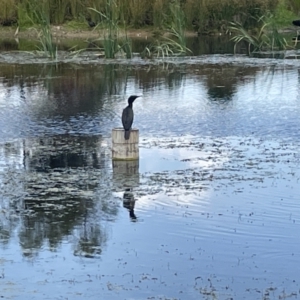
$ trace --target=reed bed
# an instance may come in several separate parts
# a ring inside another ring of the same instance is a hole
[[[116,8],[117,4],[117,0],[107,0],[105,6],[105,11],[98,10],[94,8],[89,8],[89,10],[98,15],[98,17],[101,21],[96,27],[102,27],[104,35],[97,39],[101,41],[103,47],[99,50],[103,50],[106,58],[115,58],[117,55],[126,56],[126,58],[132,58],[132,50],[131,41],[128,37],[125,29],[125,37],[120,38],[119,32],[120,30],[120,18],[125,24],[123,15],[119,14]],[[126,24],[122,25],[126,28]]]
[[[258,28],[257,32],[251,32],[245,29],[240,23],[236,22],[232,22],[228,28],[235,34],[232,39],[235,43],[235,48],[240,41],[245,41],[248,45],[248,50],[249,54],[256,51],[276,51],[285,50],[289,48],[293,48],[293,45],[290,45],[287,41],[279,32],[278,27],[272,14],[268,14],[263,16],[256,20],[257,24],[260,24],[260,28]]]
[[[185,16],[186,27],[200,31],[215,29],[221,30],[228,22],[236,21],[249,26],[253,17],[258,17],[265,14],[269,11],[274,11],[280,1],[284,1],[288,8],[300,11],[300,0],[206,0],[181,0],[180,5],[181,9]],[[118,19],[127,26],[131,26],[135,28],[146,26],[153,26],[160,28],[169,20],[172,13],[169,7],[175,0],[115,0],[114,13]],[[90,7],[102,13],[106,12],[107,0],[47,0],[48,6],[47,14],[49,18],[50,24],[61,24],[67,21],[90,19],[96,22],[101,22],[102,19],[100,15],[94,11],[89,10]],[[28,21],[26,14],[30,14],[30,5],[33,0],[0,0],[0,21],[12,19],[18,19],[19,24],[27,25]],[[40,2],[46,2],[42,0]]]
[[[131,42],[127,35],[121,39],[119,33],[122,28],[126,33],[127,28],[139,28],[149,26],[156,28],[160,31],[170,33],[167,37],[160,34],[158,39],[144,50],[145,57],[177,55],[185,54],[190,51],[186,46],[185,33],[187,29],[193,29],[200,34],[219,32],[228,32],[228,28],[237,35],[233,38],[235,42],[246,41],[255,50],[273,49],[285,49],[289,47],[288,43],[282,37],[279,32],[279,24],[290,24],[293,17],[296,17],[295,12],[300,14],[300,0],[169,0],[0,0],[0,25],[18,23],[19,28],[38,25],[41,48],[48,56],[55,58],[57,52],[52,41],[51,29],[50,24],[62,24],[68,21],[74,21],[87,27],[101,28],[104,33],[102,40],[103,50],[107,58],[113,58],[117,55],[122,55],[130,58],[132,55]],[[247,30],[254,27],[258,30],[258,34],[252,34]]]

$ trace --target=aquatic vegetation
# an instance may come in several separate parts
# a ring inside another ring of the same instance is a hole
[[[274,11],[280,0],[255,0],[251,1],[245,0],[212,0],[208,1],[198,0],[186,0],[180,2],[181,10],[185,17],[188,28],[193,28],[197,31],[202,32],[214,29],[219,30],[223,28],[229,21],[234,20],[243,23],[254,20],[250,18],[264,14],[268,11]],[[173,13],[170,6],[174,4],[174,0],[155,0],[151,1],[145,0],[115,0],[116,5],[112,8],[114,13],[127,26],[132,26],[136,28],[147,26],[154,26],[162,29],[164,23],[170,19]],[[100,12],[105,13],[106,5],[112,1],[96,0],[40,0],[40,4],[47,5],[50,24],[61,24],[73,20],[85,20],[90,17],[93,21],[100,21],[101,17],[96,12],[92,12],[88,9],[91,7]],[[31,15],[30,3],[33,1],[27,0],[0,0],[0,4],[3,8],[0,12],[0,22],[17,19],[19,24],[23,25],[28,24],[27,14]],[[297,0],[287,0],[285,6],[288,10],[296,12],[299,5]]]
[[[291,7],[293,12],[297,15],[299,14],[300,10],[300,1],[298,0],[286,0],[286,3],[289,4],[287,5]]]
[[[116,8],[117,4],[115,0],[110,0],[106,2],[105,11],[104,13],[94,8],[88,8],[90,10],[97,13],[102,20],[101,21],[102,29],[104,29],[104,33],[103,38],[97,39],[103,41],[103,48],[106,58],[115,58],[117,54],[124,54],[128,58],[132,58],[132,52],[131,41],[128,37],[126,33],[126,28],[125,31],[125,36],[121,39],[119,33],[120,32],[119,21],[119,17],[116,13]],[[97,28],[99,27],[99,23],[96,27]]]
[[[185,29],[186,29],[185,16],[181,8],[179,1],[176,1],[170,5],[171,17],[171,21],[165,25],[165,31],[168,35],[162,36],[153,43],[146,47],[145,48],[141,55],[143,58],[158,57],[164,57],[176,55],[184,55],[188,52],[191,52],[191,50],[187,48],[186,44]]]
[[[183,48],[180,44],[170,38],[164,37],[163,39],[157,40],[145,48],[141,54],[142,59],[143,58],[164,58],[169,56],[182,55],[186,53],[187,48]]]
[[[166,12],[167,1],[162,1],[164,0],[158,1],[158,0],[154,2],[153,7],[152,22],[151,22],[155,27],[159,28],[163,28],[163,25],[165,21],[166,15],[165,10]]]
[[[242,0],[238,1],[228,0],[213,0],[207,1],[191,0],[187,0],[184,7],[185,14],[187,18],[187,23],[189,27],[200,33],[207,34],[216,31],[220,32],[221,31],[225,32],[228,24],[233,20],[241,23],[247,28],[252,26],[255,21],[253,18],[259,17],[269,11],[273,12],[279,1],[265,0],[256,0],[252,1]]]
[[[291,20],[296,19],[298,14],[296,9],[290,10],[290,6],[286,4],[288,2],[284,0],[280,0],[275,10],[274,10],[272,18],[273,22],[277,24],[277,26],[284,27],[289,27],[291,24]],[[299,0],[295,0],[299,2],[299,6],[300,5],[300,1]],[[289,1],[292,2],[292,1],[293,0]]]
[[[55,44],[53,42],[51,31],[49,26],[45,25],[47,26],[43,26],[41,30],[39,32],[39,38],[41,46],[39,49],[41,51],[48,56],[53,59],[55,59],[57,56],[57,48]]]
[[[153,18],[153,12],[152,14],[153,6],[154,2],[162,2],[160,1],[155,1],[141,0],[137,1],[133,0],[122,0],[124,1],[117,0],[118,4],[119,10],[122,14],[127,25],[133,26],[137,28],[143,26],[148,25],[152,25],[153,23],[151,19]]]
[[[22,12],[24,16],[24,19],[31,23],[31,26],[38,26],[38,28],[34,28],[36,29],[39,40],[41,46],[37,49],[54,60],[57,56],[57,48],[54,43],[51,31],[50,23],[49,8],[49,4],[46,2],[31,1],[31,2],[28,1],[27,5],[30,10],[30,14],[25,7],[20,4],[20,12]]]
[[[272,19],[274,15],[269,15],[260,17],[257,21],[258,24],[261,24],[261,27],[256,31],[250,31],[244,28],[242,24],[238,22],[231,22],[228,30],[234,33],[234,35],[231,40],[235,42],[234,52],[235,51],[236,45],[244,40],[248,45],[248,50],[249,54],[255,51],[267,51],[284,50],[291,47],[286,40],[280,33],[276,24]]]
[[[176,39],[183,49],[186,49],[186,44],[185,31],[186,27],[185,16],[183,11],[180,5],[180,3],[178,0],[174,3],[170,4],[170,6],[171,22],[169,26],[167,26],[167,31],[173,35]]]

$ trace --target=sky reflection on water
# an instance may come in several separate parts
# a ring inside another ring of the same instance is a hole
[[[112,126],[120,126],[120,114],[126,102],[126,97],[131,94],[143,94],[143,98],[139,99],[135,102],[136,117],[135,121],[144,136],[210,135],[216,136],[239,135],[254,135],[260,137],[280,137],[298,136],[298,131],[292,128],[298,123],[299,109],[298,69],[289,67],[284,69],[271,66],[267,68],[228,65],[170,66],[166,68],[158,66],[124,68],[112,65],[72,68],[61,65],[56,69],[50,66],[40,73],[38,66],[30,66],[30,75],[23,79],[23,68],[16,67],[12,86],[2,83],[1,125],[2,135],[6,138],[50,134],[100,134],[109,137]],[[19,120],[14,123],[9,120]]]
[[[299,295],[298,247],[299,216],[298,185],[300,176],[299,135],[299,75],[297,66],[251,65],[247,63],[227,64],[217,63],[145,65],[90,64],[86,65],[59,64],[55,66],[25,65],[0,65],[0,271],[0,296],[10,299],[99,299],[99,295],[105,299],[214,299],[258,299],[279,298],[287,295],[294,296]],[[110,145],[111,128],[120,126],[120,116],[129,94],[144,94],[134,103],[135,117],[134,126],[140,129],[140,160],[138,165],[112,164]],[[124,205],[124,193],[128,188],[132,194],[128,206]]]

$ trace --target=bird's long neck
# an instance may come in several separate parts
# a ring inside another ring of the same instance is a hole
[[[129,102],[128,105],[128,107],[132,108],[133,106],[133,102]]]

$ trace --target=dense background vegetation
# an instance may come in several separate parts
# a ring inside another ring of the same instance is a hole
[[[187,28],[202,32],[214,30],[224,30],[227,26],[228,22],[237,21],[247,28],[255,23],[255,19],[270,12],[279,16],[279,18],[296,17],[300,10],[300,0],[196,0],[178,0],[184,13],[186,19],[185,23]],[[103,13],[108,0],[0,0],[0,24],[7,25],[17,24],[22,27],[32,25],[32,19],[34,20],[32,9],[42,9],[47,15],[51,24],[61,24],[72,21],[72,22],[85,23],[87,19],[98,23],[101,22],[101,15],[90,9],[90,7]],[[167,22],[170,17],[170,8],[177,0],[113,0],[114,7],[113,14],[122,24],[136,28],[150,26],[161,28]]]

